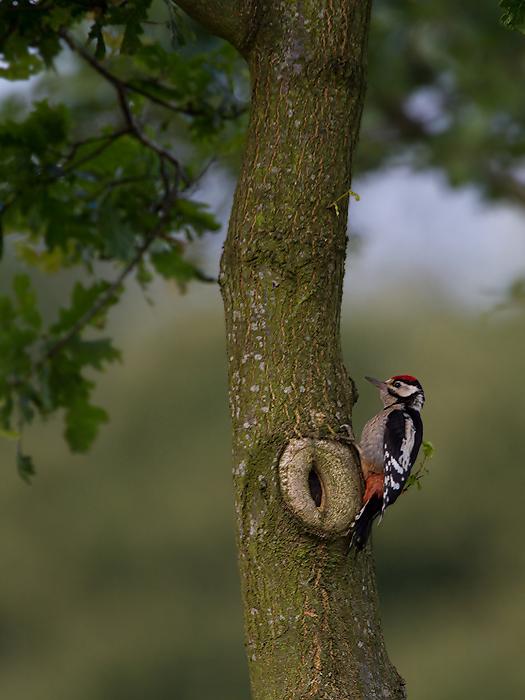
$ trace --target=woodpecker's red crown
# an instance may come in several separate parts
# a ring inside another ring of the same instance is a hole
[[[403,381],[407,383],[416,383],[420,384],[416,377],[406,374],[402,374],[404,375],[396,375],[390,378],[393,380],[399,380]]]

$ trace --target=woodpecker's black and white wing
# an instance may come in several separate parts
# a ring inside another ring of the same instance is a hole
[[[410,408],[400,408],[390,413],[385,426],[384,441],[384,488],[382,512],[395,501],[402,491],[406,481],[416,460],[422,440],[423,429],[420,415],[418,411]]]

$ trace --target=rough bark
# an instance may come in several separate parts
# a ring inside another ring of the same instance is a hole
[[[249,40],[238,45],[248,61],[252,80],[251,116],[242,168],[237,187],[222,261],[221,282],[226,314],[239,557],[245,615],[246,642],[254,700],[264,700],[405,698],[404,684],[387,657],[381,631],[371,551],[348,556],[347,525],[360,506],[361,490],[358,461],[345,425],[350,426],[355,390],[342,362],[340,343],[340,314],[346,243],[347,197],[339,200],[339,212],[330,204],[350,189],[352,155],[356,146],[365,88],[365,60],[370,0],[261,0]]]

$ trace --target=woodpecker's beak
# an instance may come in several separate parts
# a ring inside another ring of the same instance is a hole
[[[383,388],[386,384],[386,382],[373,378],[374,377],[365,376],[365,379],[380,389]]]

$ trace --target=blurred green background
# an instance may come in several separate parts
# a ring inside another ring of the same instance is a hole
[[[181,699],[248,698],[234,542],[222,311],[217,290],[196,288],[182,298],[171,288],[161,288],[154,307],[147,306],[133,290],[114,319],[114,331],[124,350],[125,362],[107,375],[98,397],[112,418],[89,457],[71,457],[63,443],[58,422],[32,431],[27,447],[38,456],[39,475],[29,487],[17,477],[10,443],[0,443],[3,485],[0,512],[0,695],[11,700],[129,700],[168,697]],[[422,379],[428,399],[425,411],[426,435],[437,447],[421,492],[412,490],[376,531],[375,546],[386,638],[390,655],[408,682],[410,697],[430,700],[501,697],[510,700],[525,698],[525,677],[521,663],[525,623],[523,523],[520,504],[523,481],[523,386],[525,330],[522,315],[462,313],[434,299],[434,303],[394,313],[378,299],[343,308],[343,346],[348,365],[362,392],[354,416],[358,429],[378,405],[374,390],[361,379],[366,372],[381,375],[410,371]],[[385,354],[385,334],[389,334],[389,349]]]

